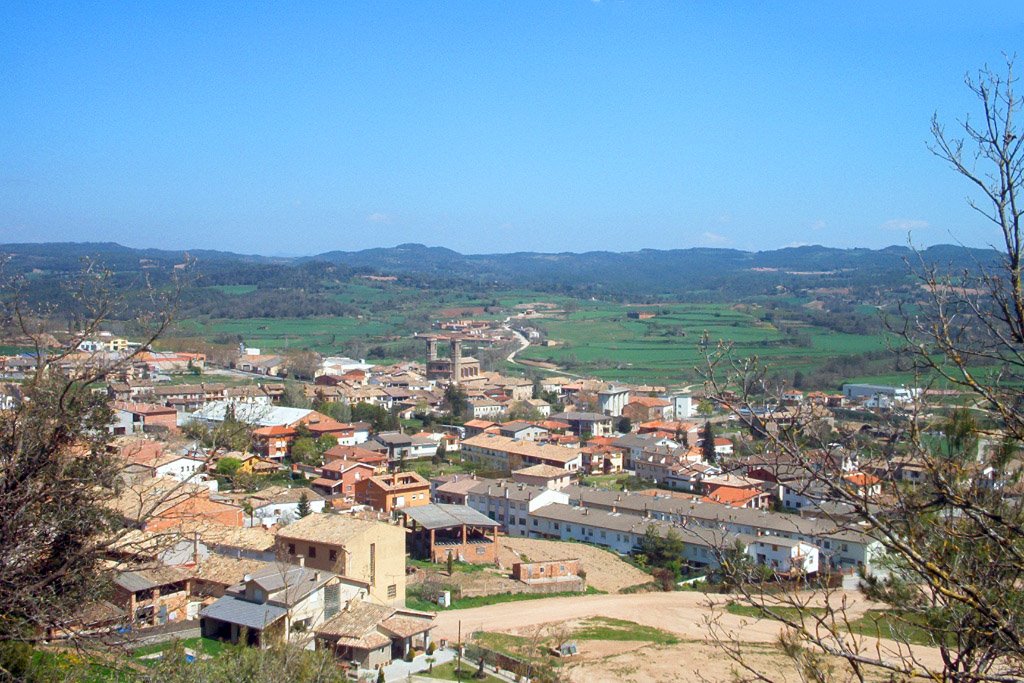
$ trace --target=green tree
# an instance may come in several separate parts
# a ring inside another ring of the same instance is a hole
[[[299,518],[305,518],[312,512],[307,494],[304,490],[300,495],[297,508],[297,514]]]
[[[255,508],[250,500],[246,499],[242,503],[241,507],[243,512],[249,519],[249,526],[255,526],[254,521]]]
[[[399,428],[399,422],[397,416],[393,415],[382,406],[365,403],[358,403],[351,407],[352,420],[358,422],[366,422],[371,424],[374,431],[391,431]]]
[[[249,683],[280,683],[284,681],[299,683],[342,683],[347,680],[345,672],[330,652],[321,650],[307,650],[298,645],[277,645],[266,649],[242,646],[227,646],[213,658],[202,658],[190,663],[186,662],[183,646],[177,645],[155,662],[151,671],[140,674],[140,681],[158,683],[233,683],[240,680]]]
[[[352,419],[352,411],[350,406],[346,403],[339,401],[330,401],[318,400],[313,403],[313,408],[319,412],[343,423],[349,423]]]
[[[337,437],[325,434],[316,439],[316,449],[321,456],[327,451],[336,446],[339,445]]]
[[[669,529],[663,536],[654,525],[649,525],[639,541],[636,552],[644,556],[647,567],[666,569],[671,571],[675,580],[682,576],[683,566],[683,553],[685,546],[681,536],[673,529]]]
[[[469,419],[472,415],[471,406],[464,390],[457,384],[452,383],[447,386],[444,393],[444,402],[448,410],[454,418],[461,420]]]
[[[632,429],[632,422],[629,417],[625,416],[621,416],[616,422],[616,431],[623,434],[627,434],[631,433]]]
[[[242,461],[240,459],[232,457],[222,457],[217,463],[215,470],[216,474],[229,478],[234,476],[242,465]]]
[[[294,439],[290,449],[291,461],[308,465],[317,466],[322,465],[322,454],[317,445],[317,441],[310,437],[306,436],[299,436]]]
[[[709,464],[717,464],[718,456],[715,449],[715,436],[713,427],[711,421],[706,421],[703,429],[701,446],[702,456],[704,461]]]
[[[229,405],[225,412],[225,418],[218,424],[208,425],[198,421],[189,422],[183,429],[185,435],[198,441],[204,446],[211,449],[225,449],[246,452],[252,444],[252,426],[236,418],[235,410],[233,405]]]
[[[714,405],[710,400],[705,399],[698,402],[697,409],[697,413],[702,416],[706,417],[712,415],[714,410]]]
[[[306,396],[304,383],[289,381],[285,383],[285,389],[284,394],[280,400],[281,405],[290,407],[301,408],[310,408],[313,402]]]

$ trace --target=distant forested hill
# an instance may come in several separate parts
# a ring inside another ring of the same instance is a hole
[[[310,258],[362,269],[424,277],[458,277],[471,281],[575,292],[579,294],[607,294],[621,296],[683,296],[703,293],[739,297],[772,293],[778,287],[891,287],[907,282],[908,263],[917,264],[922,260],[945,269],[960,270],[994,263],[996,252],[952,246],[935,246],[916,254],[906,247],[891,247],[881,250],[832,248],[812,246],[757,252],[723,249],[642,250],[633,252],[540,253],[524,252],[505,254],[463,255],[448,249],[406,243],[393,248],[349,252],[331,251]]]
[[[849,298],[873,301],[879,294],[914,288],[907,265],[934,264],[946,272],[994,265],[997,252],[942,245],[915,253],[903,246],[876,250],[809,246],[759,252],[707,248],[546,254],[530,252],[504,254],[464,255],[446,248],[407,244],[394,247],[345,252],[334,251],[303,258],[281,258],[205,250],[190,251],[198,286],[187,292],[182,303],[185,315],[208,315],[216,317],[274,317],[288,315],[344,315],[354,312],[331,293],[356,276],[368,274],[395,275],[404,284],[420,288],[462,289],[479,293],[511,288],[635,301],[683,300],[736,301],[788,293],[842,292]],[[113,243],[0,244],[0,254],[6,254],[5,274],[27,277],[31,298],[61,307],[72,305],[61,285],[80,271],[87,260],[109,270],[114,287],[131,294],[147,281],[158,287],[167,285],[186,254],[180,251],[129,248]],[[231,287],[248,287],[246,297],[231,296]]]

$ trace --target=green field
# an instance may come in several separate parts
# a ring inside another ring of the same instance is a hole
[[[757,356],[781,374],[811,370],[834,358],[886,349],[884,336],[845,334],[795,321],[769,321],[760,305],[696,304],[671,303],[643,306],[573,298],[528,290],[509,290],[477,294],[413,288],[391,283],[354,281],[334,285],[331,297],[360,311],[345,317],[230,319],[222,318],[185,320],[179,326],[182,332],[223,344],[244,343],[273,353],[306,348],[325,354],[370,355],[378,361],[420,358],[420,346],[411,335],[428,330],[432,322],[444,318],[446,310],[472,307],[489,309],[474,316],[498,321],[516,313],[517,304],[546,302],[567,310],[524,322],[541,329],[547,338],[562,344],[554,347],[533,346],[521,353],[520,359],[552,362],[566,372],[628,382],[668,385],[697,382],[705,361],[701,340],[706,333],[713,351],[720,341],[730,344],[735,358]],[[645,320],[631,319],[626,315],[633,310],[653,311],[657,317]],[[245,294],[247,285],[218,288],[229,294]],[[511,373],[526,373],[524,366],[506,364],[499,369]],[[879,367],[880,375],[892,369]]]
[[[701,341],[706,332],[712,351],[720,340],[730,344],[736,357],[757,356],[771,363],[773,369],[784,370],[811,367],[835,356],[855,354],[885,349],[885,339],[880,335],[857,335],[837,333],[827,329],[805,326],[799,327],[800,337],[787,339],[775,325],[763,321],[752,312],[725,305],[674,304],[650,309],[659,311],[657,317],[645,321],[627,318],[628,307],[608,305],[583,308],[563,318],[537,321],[551,339],[565,344],[557,347],[531,347],[521,354],[522,358],[553,362],[569,370],[615,380],[666,383],[693,381],[700,377],[696,369],[705,364]]]
[[[237,296],[247,294],[257,290],[257,285],[214,285],[206,288],[209,289],[218,291],[225,294]]]
[[[289,349],[310,349],[327,353],[333,352],[352,339],[368,340],[389,334],[401,320],[373,320],[337,317],[314,317],[306,318],[214,319],[207,322],[191,320],[182,322],[180,326],[183,330],[213,340],[222,338],[240,336],[247,345],[270,351],[283,351]]]

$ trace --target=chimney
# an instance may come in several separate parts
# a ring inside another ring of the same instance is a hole
[[[301,555],[297,557],[299,567],[305,567],[305,557]]]

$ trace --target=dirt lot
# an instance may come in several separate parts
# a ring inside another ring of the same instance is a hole
[[[582,560],[588,584],[599,590],[611,593],[617,592],[623,588],[652,581],[650,576],[625,562],[613,553],[596,547],[577,543],[509,537],[503,537],[499,540],[501,545],[499,556],[502,566],[510,568],[513,563],[521,561],[524,554],[530,561],[540,561],[578,558]]]
[[[735,665],[710,640],[709,619],[715,619],[725,634],[741,642],[752,663],[767,670],[779,673],[778,681],[798,681],[775,646],[781,626],[776,622],[732,615],[720,608],[729,597],[691,592],[670,593],[616,594],[544,599],[445,612],[438,614],[434,637],[455,640],[460,624],[462,635],[480,630],[533,636],[544,623],[557,630],[561,624],[596,615],[627,620],[673,632],[683,640],[680,644],[663,646],[632,642],[586,641],[582,644],[579,658],[566,663],[564,674],[567,680],[591,683],[607,681],[732,681]],[[850,594],[851,616],[857,616],[874,605]],[[874,654],[877,645],[883,653],[896,645],[890,641],[863,641],[867,654]],[[928,648],[914,648],[918,656],[934,662],[937,652]]]

